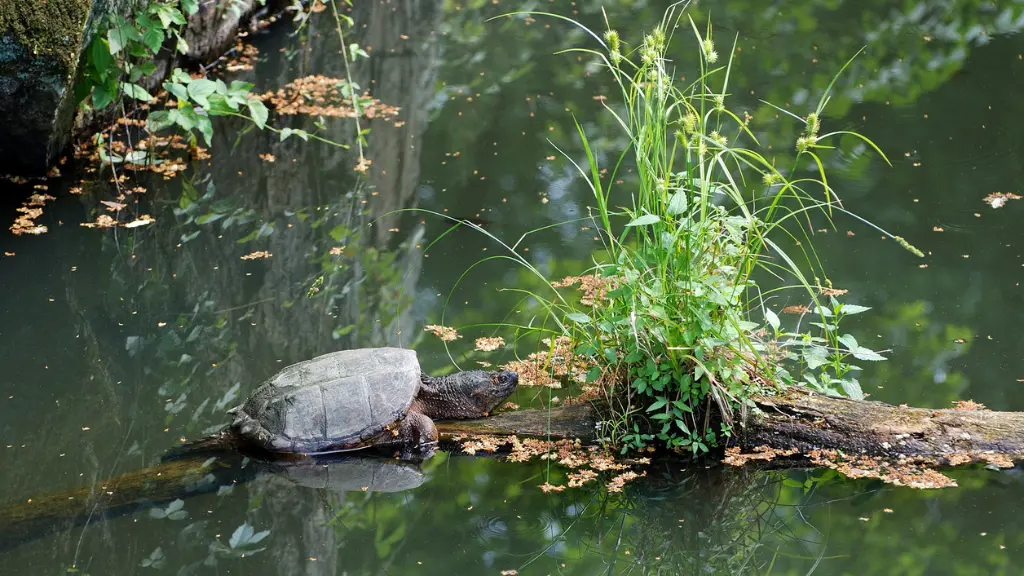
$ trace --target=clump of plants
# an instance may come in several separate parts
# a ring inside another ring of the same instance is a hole
[[[861,139],[885,157],[868,138],[846,131],[821,133],[822,115],[833,85],[829,85],[815,108],[802,117],[780,110],[804,126],[785,174],[756,149],[762,146],[748,126],[751,117],[734,113],[729,107],[733,50],[720,56],[710,25],[702,33],[691,19],[684,18],[677,3],[667,11],[659,26],[632,46],[611,27],[600,35],[577,23],[601,48],[574,50],[599,60],[620,90],[621,102],[604,104],[628,138],[629,145],[610,166],[602,166],[581,125],[576,123],[587,163],[577,167],[593,194],[592,217],[604,243],[591,268],[580,276],[553,285],[554,297],[532,294],[547,309],[549,321],[536,331],[570,338],[575,357],[588,360],[584,386],[597,384],[612,413],[605,429],[605,439],[625,452],[657,445],[700,454],[720,445],[753,405],[749,396],[800,384],[825,393],[862,398],[855,362],[885,359],[840,330],[840,321],[868,308],[841,302],[845,291],[832,287],[809,241],[812,212],[830,221],[836,212],[845,213],[827,179],[819,151],[842,134]],[[674,35],[682,29],[693,34],[700,70],[684,72],[691,82],[678,82],[682,74],[665,55]],[[769,306],[777,296],[796,291],[801,319],[789,328]],[[557,291],[567,284],[580,285],[585,297],[577,300]],[[512,257],[539,276],[543,274],[519,254]],[[897,236],[888,235],[916,255],[921,253]],[[540,368],[556,364],[540,357],[533,355]],[[812,178],[803,171],[812,165]]]

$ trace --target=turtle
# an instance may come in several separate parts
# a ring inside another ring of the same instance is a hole
[[[246,441],[271,453],[317,455],[394,444],[425,449],[439,438],[433,419],[464,419],[485,417],[514,391],[518,383],[517,373],[510,371],[465,371],[432,378],[422,372],[414,350],[385,347],[344,350],[326,354],[287,367],[258,386],[243,404],[227,411],[234,418],[229,428]]]

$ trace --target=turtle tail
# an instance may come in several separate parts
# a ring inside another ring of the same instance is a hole
[[[228,427],[218,432],[205,438],[185,443],[169,450],[160,459],[164,462],[185,458],[192,458],[203,455],[213,456],[230,452],[238,452],[243,446],[243,439],[237,434],[233,428]]]

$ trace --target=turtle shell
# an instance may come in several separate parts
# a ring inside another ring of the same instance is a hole
[[[235,417],[232,425],[239,433],[267,450],[279,452],[314,453],[359,448],[370,444],[387,427],[405,416],[420,388],[420,368],[414,351],[396,348],[373,348],[334,352],[289,366],[259,386],[242,405],[229,411]]]

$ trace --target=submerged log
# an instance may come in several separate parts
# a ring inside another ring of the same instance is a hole
[[[784,466],[806,466],[808,461],[797,457],[820,451],[835,451],[851,455],[913,460],[943,466],[1024,460],[1024,413],[961,409],[926,409],[824,396],[796,388],[781,395],[753,398],[761,412],[736,429],[738,446],[746,451],[766,446],[790,456],[775,463]],[[239,466],[240,455],[228,453],[226,458],[208,459],[209,453],[201,451],[103,481],[96,486],[53,493],[0,507],[0,551],[54,531],[150,508],[170,501],[214,490],[223,483],[243,483],[259,473],[275,473],[281,470]],[[527,410],[503,413],[477,420],[436,422],[442,441],[477,435],[516,436],[557,439],[578,438],[586,442],[594,441],[601,418],[599,409],[589,404],[541,410]]]

